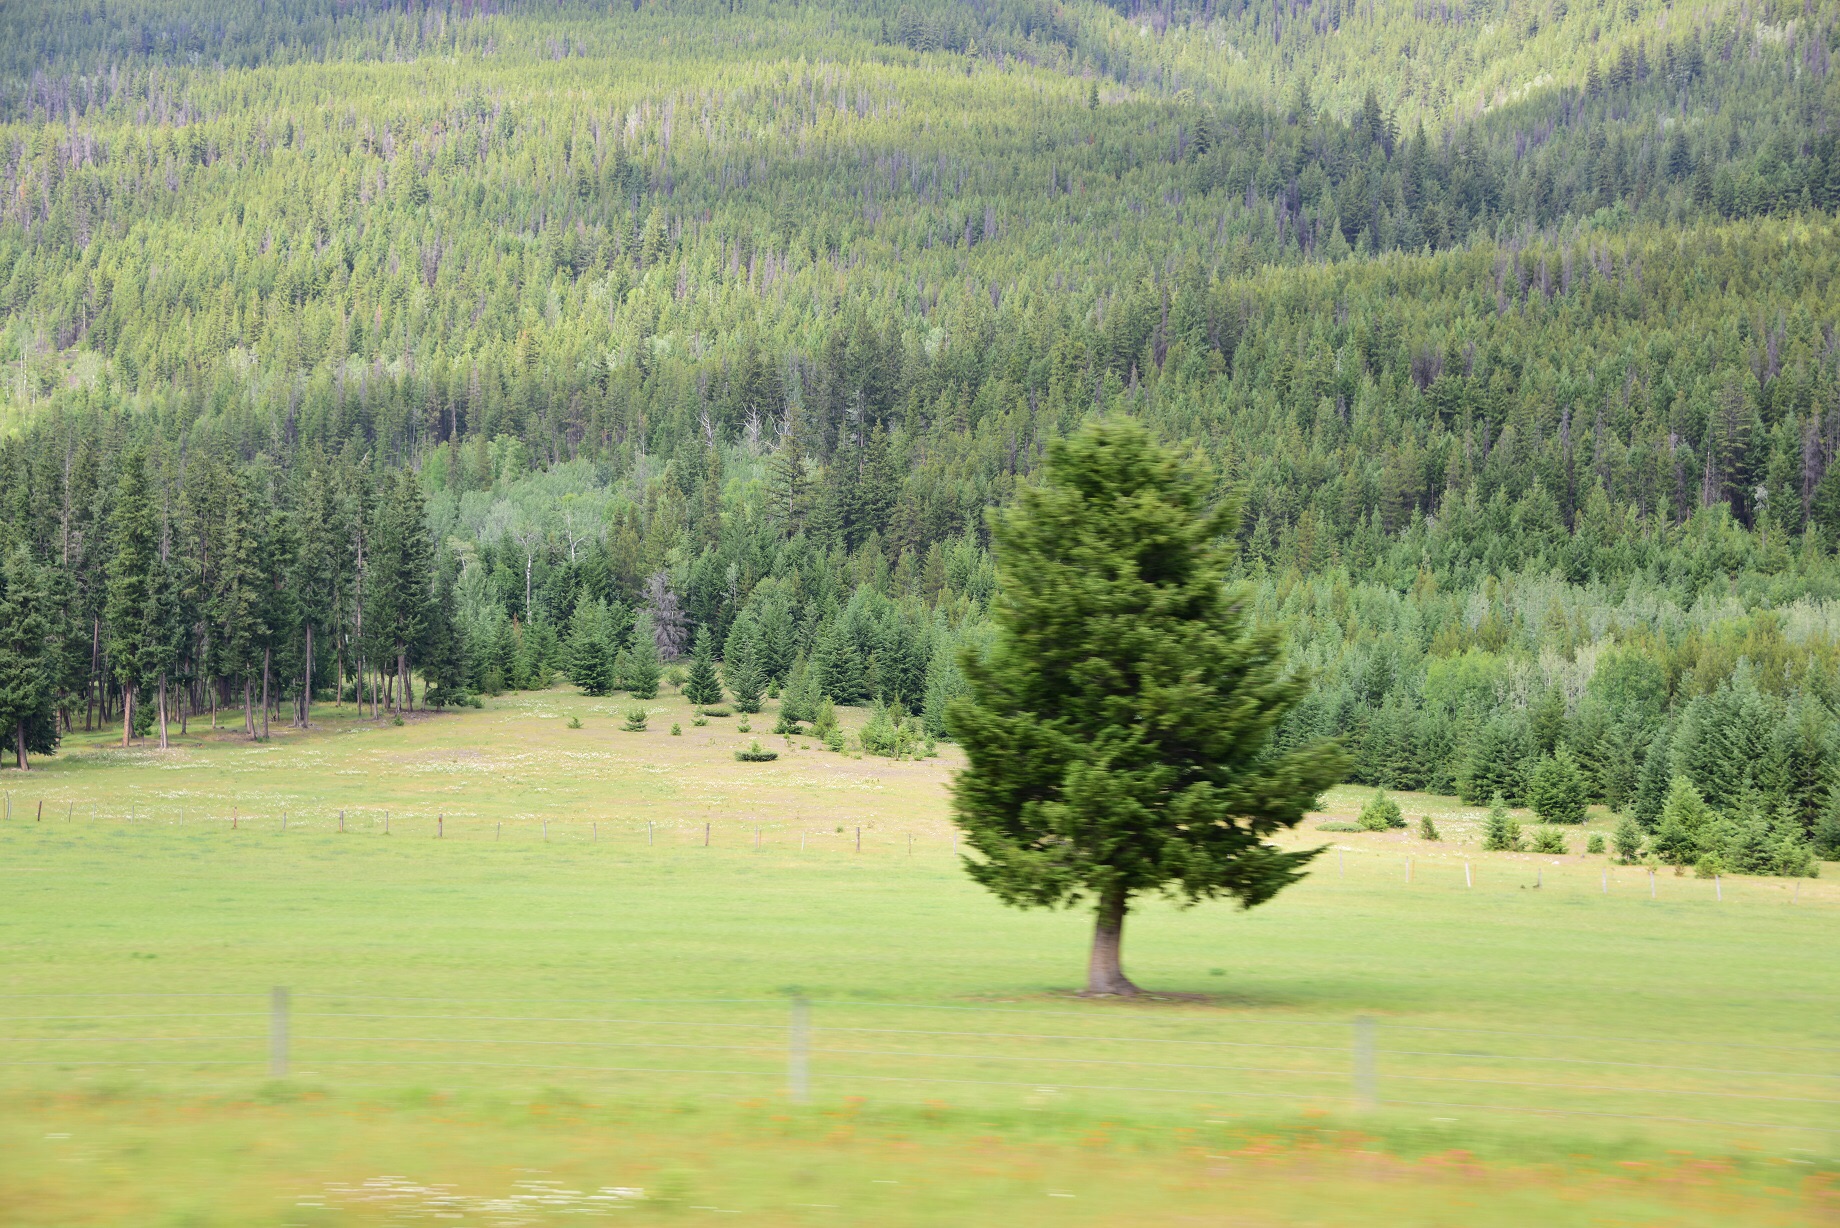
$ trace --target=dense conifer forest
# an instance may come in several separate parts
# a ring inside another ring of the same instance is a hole
[[[784,717],[821,722],[828,704],[874,704],[868,748],[906,754],[937,738],[997,592],[984,512],[1031,478],[1051,441],[1096,414],[1130,414],[1191,451],[1241,509],[1236,577],[1316,680],[1279,741],[1339,735],[1362,783],[1535,804],[1560,781],[1632,818],[1661,856],[1796,873],[1811,845],[1840,853],[1840,73],[1840,10],[1833,3],[1354,0],[796,4],[739,1],[29,0],[0,10],[0,540],[0,723],[20,767],[80,726],[163,744],[172,726],[306,722],[304,697],[362,705],[380,719],[558,681],[644,696],[673,665],[716,700],[785,696]]]

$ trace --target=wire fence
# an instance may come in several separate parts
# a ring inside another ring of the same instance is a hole
[[[186,1080],[220,1076],[318,1081],[329,1086],[449,1083],[493,1087],[523,1082],[600,1094],[783,1097],[794,1103],[862,1098],[895,1103],[1026,1107],[1064,1106],[1129,1115],[1152,1103],[1184,1102],[1213,1113],[1388,1110],[1458,1117],[1539,1116],[1727,1130],[1840,1135],[1840,1046],[1772,1046],[1696,1037],[1582,1036],[1392,1023],[1377,1018],[1293,1019],[1186,1012],[1170,1016],[996,1006],[792,999],[501,999],[292,992],[278,987],[269,994],[0,994],[0,1062],[14,1082],[62,1084],[97,1071],[163,1072]]]
[[[0,795],[0,823],[96,830],[109,825],[313,837],[328,835],[503,844],[605,845],[609,849],[707,848],[777,854],[830,852],[873,857],[956,858],[963,850],[958,830],[948,822],[893,823],[875,819],[851,823],[808,823],[776,813],[755,818],[675,818],[664,820],[521,814],[506,818],[428,808],[367,807],[295,809],[283,806],[193,805],[133,800],[102,803],[59,797],[28,799],[10,792]],[[1780,903],[1817,908],[1840,907],[1840,886],[1829,880],[1719,876],[1702,880],[1684,868],[1623,864],[1607,856],[1482,852],[1460,844],[1398,839],[1386,844],[1327,845],[1310,872],[1314,884],[1480,893],[1529,890],[1675,903]],[[1312,841],[1318,834],[1306,829],[1297,834]]]

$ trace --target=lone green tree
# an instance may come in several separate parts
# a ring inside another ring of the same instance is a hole
[[[1273,749],[1272,731],[1308,688],[1307,676],[1286,670],[1279,632],[1251,624],[1246,595],[1222,582],[1238,517],[1233,502],[1206,507],[1206,480],[1128,420],[1098,423],[1053,446],[1045,482],[1023,489],[1011,511],[993,520],[1001,586],[996,638],[987,651],[964,657],[969,693],[951,704],[948,723],[969,758],[954,784],[955,817],[980,857],[967,863],[971,876],[1013,907],[1094,907],[1095,921],[1086,992],[1129,996],[1139,992],[1121,969],[1121,933],[1134,896],[1158,891],[1186,904],[1224,895],[1254,907],[1296,880],[1319,850],[1283,852],[1265,838],[1297,824],[1344,771],[1345,757],[1333,743],[1318,742],[1282,754]]]

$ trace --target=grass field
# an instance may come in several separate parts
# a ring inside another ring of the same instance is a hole
[[[1161,999],[1132,1003],[1077,1000],[1088,918],[1002,909],[957,870],[945,802],[952,755],[915,763],[850,758],[714,721],[699,729],[676,697],[659,698],[647,733],[620,731],[624,703],[555,692],[490,700],[482,711],[377,725],[322,707],[316,729],[256,745],[197,729],[172,751],[121,750],[82,735],[28,775],[11,772],[0,840],[0,1106],[0,1223],[21,1224],[535,1223],[739,1212],[766,1223],[1570,1223],[1807,1224],[1840,1217],[1840,963],[1832,955],[1840,903],[1835,881],[1656,879],[1597,857],[1481,854],[1474,811],[1443,798],[1401,796],[1409,820],[1431,812],[1447,839],[1298,832],[1298,842],[1334,843],[1309,880],[1260,910],[1144,908],[1126,929],[1126,967]],[[795,997],[810,1001],[809,1103],[788,1097]],[[289,988],[287,1072],[271,1076],[271,986]],[[776,763],[738,764],[731,751],[755,737],[782,752]],[[1351,817],[1367,793],[1339,789],[1327,800],[1330,817]]]

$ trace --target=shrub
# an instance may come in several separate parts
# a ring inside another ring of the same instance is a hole
[[[567,727],[571,729],[578,729],[582,728],[582,722],[578,716],[571,716],[567,722]]]
[[[626,719],[622,727],[624,731],[635,732],[644,731],[647,727],[648,711],[643,705],[634,705],[626,710]]]
[[[698,727],[703,727],[707,726],[708,722],[705,716],[699,714],[694,717],[692,721],[693,726]]]
[[[670,736],[681,736],[681,728],[679,724],[674,722],[671,727],[670,732]]]
[[[762,762],[776,760],[779,752],[761,746],[759,742],[755,739],[748,748],[735,750],[735,756],[737,760],[747,762]]]
[[[719,705],[701,708],[701,715],[708,717],[723,718],[731,716],[731,709],[725,706]]]
[[[1318,824],[1315,830],[1337,833],[1351,833],[1366,830],[1357,823],[1335,821]]]
[[[1501,793],[1497,792],[1494,796],[1485,823],[1483,848],[1487,851],[1515,851],[1521,849],[1520,828],[1518,822],[1513,818]]]
[[[1607,850],[1603,833],[1593,832],[1588,837],[1586,849],[1587,854],[1601,855]]]
[[[665,669],[663,676],[663,682],[675,688],[682,688],[689,676],[685,669],[680,665],[674,663]]]
[[[750,733],[752,728],[750,722],[745,715],[737,725],[737,731],[744,733]]]
[[[1363,809],[1358,820],[1359,828],[1368,831],[1381,831],[1406,827],[1405,821],[1397,803],[1388,798],[1383,790],[1376,793]]]
[[[1441,841],[1441,836],[1430,815],[1422,815],[1420,822],[1418,832],[1420,838],[1427,841]]]
[[[1555,828],[1543,825],[1534,831],[1532,852],[1542,854],[1565,854],[1568,850],[1564,835]]]
[[[1731,873],[1723,857],[1716,850],[1701,855],[1694,864],[1695,876],[1702,879],[1710,879]]]
[[[1633,864],[1642,853],[1643,833],[1640,824],[1633,816],[1626,814],[1619,819],[1612,837],[1613,845],[1620,860],[1627,864]]]

